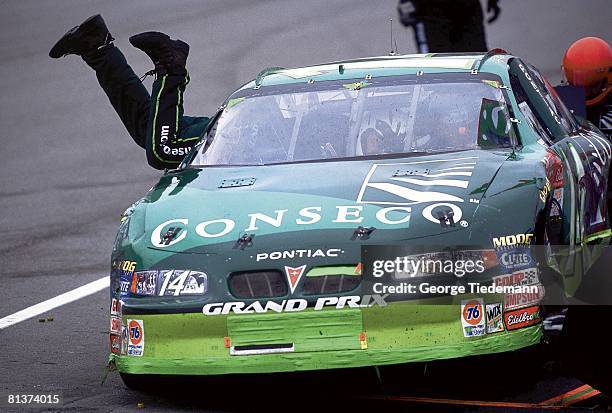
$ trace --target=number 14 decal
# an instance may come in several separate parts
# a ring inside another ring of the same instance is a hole
[[[158,295],[172,295],[166,293],[167,291],[173,295],[176,296],[180,295],[183,290],[185,286],[185,282],[189,274],[189,271],[184,271],[180,272],[174,271],[167,271],[164,275],[164,280]]]

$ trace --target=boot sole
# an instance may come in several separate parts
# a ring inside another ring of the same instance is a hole
[[[56,59],[71,53],[69,46],[70,43],[75,36],[83,31],[87,30],[91,22],[98,19],[102,19],[102,15],[98,14],[90,17],[80,24],[74,27],[64,34],[55,44],[49,52],[49,56]]]
[[[170,38],[167,34],[159,32],[146,32],[134,35],[129,38],[129,42],[135,47],[147,53],[146,48],[152,44],[153,44],[165,41],[170,41]],[[147,41],[143,41],[146,37]]]

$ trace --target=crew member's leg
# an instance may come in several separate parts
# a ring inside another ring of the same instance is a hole
[[[185,66],[189,50],[189,46],[185,42],[170,39],[166,34],[155,32],[146,32],[131,37],[130,42],[136,47],[144,51],[152,60],[155,65],[156,80],[153,85],[152,98],[149,113],[145,147],[149,164],[155,168],[160,169],[177,167],[184,157],[199,138],[208,123],[209,118],[196,118],[183,116],[183,94],[189,81],[189,77]]]
[[[189,81],[189,74],[180,75],[167,73],[158,76],[153,85],[152,96],[152,104],[150,110],[146,144],[148,161],[151,166],[159,169],[176,167],[190,150],[193,145],[200,137],[208,122],[208,118],[183,117],[183,94]]]
[[[479,0],[462,0],[455,3],[456,10],[453,13],[455,17],[452,22],[451,37],[453,40],[453,51],[460,52],[484,52],[488,50],[487,48],[483,17],[482,7]]]
[[[138,145],[145,149],[147,127],[150,105],[150,97],[148,92],[126,61],[120,50],[113,45],[111,45],[100,50],[85,54],[82,57],[85,62],[95,70],[98,81],[105,92],[114,108],[131,136]]]
[[[99,82],[129,133],[139,146],[145,148],[147,122],[150,104],[150,97],[147,91],[126,61],[122,53],[112,44],[113,38],[109,32],[103,19],[99,14],[89,18],[69,31],[54,45],[49,54],[53,58],[58,58],[66,55],[73,54],[81,56],[89,66],[95,70]]]
[[[481,52],[487,50],[483,22],[483,13],[479,0],[419,0],[414,2],[417,12],[417,18],[424,23],[427,40],[430,52]]]
[[[429,53],[442,53],[452,51],[452,43],[450,30],[452,17],[449,17],[448,7],[451,7],[452,0],[416,0],[414,2],[416,9],[416,13],[417,19],[423,23],[428,46]]]

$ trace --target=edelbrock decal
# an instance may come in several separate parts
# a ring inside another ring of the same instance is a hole
[[[531,306],[533,307],[523,308],[505,313],[504,317],[506,328],[510,331],[530,326],[538,323],[541,321],[540,316],[540,310],[539,306]]]

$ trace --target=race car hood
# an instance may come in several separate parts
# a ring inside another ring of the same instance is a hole
[[[220,247],[230,249],[246,245],[255,249],[296,248],[332,243],[342,244],[364,241],[379,243],[410,241],[443,234],[465,231],[469,226],[480,199],[504,161],[508,158],[509,152],[476,150],[431,155],[397,158],[301,163],[281,165],[229,167],[214,167],[176,171],[165,175],[146,197],[145,240],[147,247],[172,252],[207,253]]]

